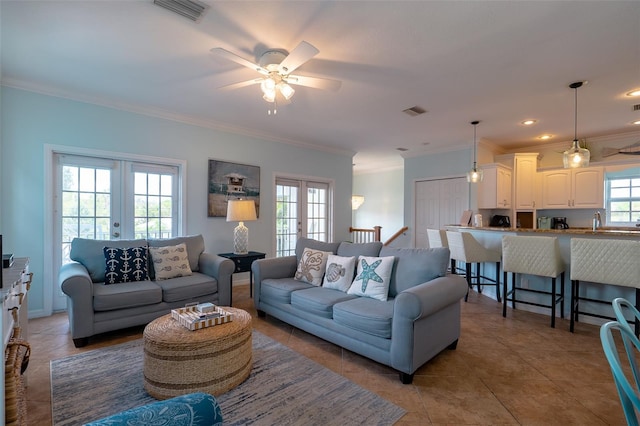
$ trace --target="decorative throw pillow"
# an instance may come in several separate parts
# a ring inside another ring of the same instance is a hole
[[[174,246],[156,247],[149,247],[154,269],[156,280],[160,280],[193,275],[189,263],[187,250],[185,242]]]
[[[333,253],[324,251],[314,250],[309,248],[305,248],[302,255],[295,274],[295,279],[297,280],[306,282],[316,286],[321,286],[323,277],[325,271],[325,267],[328,256]]]
[[[394,263],[394,256],[380,257],[374,257],[360,256],[358,259],[357,271],[356,276],[347,293],[362,296],[369,297],[383,301],[387,301],[391,275]]]
[[[105,284],[112,284],[139,281],[145,281],[149,279],[148,272],[148,254],[147,247],[120,248],[110,247],[104,247],[103,251],[106,263],[105,276]]]
[[[329,254],[326,264],[326,270],[323,282],[323,287],[340,290],[344,292],[347,292],[353,280],[356,261],[356,256],[346,257]]]

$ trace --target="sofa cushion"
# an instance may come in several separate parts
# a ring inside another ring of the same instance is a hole
[[[389,290],[389,297],[394,297],[401,292],[414,286],[446,275],[449,259],[449,249],[444,247],[438,248],[413,248],[409,249],[403,248],[396,248],[382,247],[380,256],[395,256],[395,260]]]
[[[148,250],[146,246],[140,247],[123,248],[109,247],[104,247],[103,250],[106,266],[105,273],[105,284],[111,284],[140,281],[145,281],[149,279],[148,272]]]
[[[179,277],[189,276],[193,273],[189,264],[186,244],[182,243],[174,246],[149,247],[153,267],[155,275],[155,279],[159,281]]]
[[[298,290],[311,288],[315,287],[310,284],[290,278],[282,278],[280,279],[266,279],[261,282],[260,289],[260,298],[262,302],[275,305],[280,304],[291,304],[291,293]]]
[[[70,259],[81,263],[87,270],[93,283],[103,283],[105,280],[105,259],[103,249],[105,246],[121,248],[147,246],[147,241],[143,239],[127,240],[99,240],[79,238],[74,238],[71,243]]]
[[[345,242],[341,242],[337,250],[337,254],[341,256],[367,256],[374,257],[379,256],[380,251],[383,246],[382,242],[357,243]]]
[[[217,292],[218,288],[218,283],[216,279],[201,273],[194,273],[188,276],[174,278],[167,280],[160,280],[155,282],[162,290],[162,298],[164,302],[173,302],[177,301],[195,299],[202,296]],[[211,302],[208,300],[202,300],[198,302]]]
[[[356,259],[356,256],[346,257],[335,255],[329,255],[326,264],[326,269],[323,284],[324,288],[340,290],[340,291],[347,292],[354,278]]]
[[[358,297],[354,299],[338,303],[333,306],[333,318],[336,323],[365,333],[384,338],[390,338],[391,336],[394,300],[381,301],[365,297]]]
[[[323,251],[315,250],[307,247],[303,251],[302,257],[298,263],[297,269],[294,277],[298,280],[306,282],[315,286],[321,286],[325,271],[327,258],[332,253]]]
[[[186,243],[188,257],[189,261],[189,265],[192,271],[195,272],[199,271],[199,260],[200,256],[205,250],[204,240],[202,235],[193,235],[191,236],[186,236],[164,239],[149,239],[148,242],[149,247],[155,247],[174,246],[182,243]]]
[[[332,308],[336,303],[356,298],[357,296],[350,295],[338,290],[316,287],[295,291],[291,295],[291,305],[306,312],[309,312],[327,318],[332,318]]]
[[[356,276],[347,293],[368,297],[383,301],[387,300],[391,274],[394,263],[394,256],[382,257],[374,257],[360,256],[358,259]]]
[[[302,237],[297,240],[295,252],[296,254],[296,261],[300,262],[304,249],[308,247],[312,249],[321,251],[330,252],[336,255],[338,247],[340,243],[338,242],[333,243],[329,243],[307,238]]]
[[[123,283],[116,285],[106,285],[102,283],[93,284],[93,306],[95,311],[107,311],[156,304],[162,302],[162,289],[152,281],[143,281],[139,282],[133,282]]]

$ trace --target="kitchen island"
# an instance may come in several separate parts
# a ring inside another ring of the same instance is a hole
[[[476,227],[453,225],[448,225],[444,228],[451,231],[469,232],[483,245],[491,249],[501,250],[502,244],[502,237],[506,235],[549,236],[558,238],[562,258],[566,268],[565,277],[565,298],[564,302],[565,312],[570,312],[570,302],[569,298],[571,286],[570,277],[570,268],[571,260],[570,247],[572,238],[586,238],[634,240],[640,240],[640,228],[626,228],[602,227],[596,230],[589,228],[545,229],[482,227]],[[629,288],[591,283],[585,285],[581,284],[581,293],[594,299],[603,300],[612,300],[617,297],[623,297],[631,301],[635,301],[635,291]],[[548,290],[550,285],[548,281],[540,277],[517,274],[517,279],[520,287],[542,290]],[[612,310],[605,306],[597,304],[590,304],[588,309],[606,316],[612,316]],[[548,309],[522,304],[516,304],[516,308],[540,313],[548,315]],[[585,316],[580,316],[580,321],[599,325],[607,320]],[[484,275],[491,276],[495,268],[490,265],[482,265]],[[542,299],[536,299],[537,295],[531,294],[531,302],[542,302]],[[493,296],[487,292],[487,296]]]

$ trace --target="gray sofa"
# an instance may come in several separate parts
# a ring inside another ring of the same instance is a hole
[[[111,241],[76,238],[72,241],[70,254],[71,262],[62,266],[59,273],[59,281],[62,290],[67,297],[67,307],[71,335],[76,347],[86,346],[88,338],[97,334],[128,327],[147,324],[154,319],[169,313],[172,308],[184,307],[186,303],[201,302],[209,302],[220,305],[229,305],[231,298],[231,276],[235,268],[232,260],[204,252],[204,239],[201,235],[166,239],[115,240]],[[106,260],[103,250],[105,246],[118,248],[174,246],[185,242],[192,275],[160,280],[156,280],[153,267],[149,258],[149,280],[105,285]]]
[[[328,243],[302,238],[297,243],[295,256],[257,260],[252,266],[255,286],[254,303],[260,317],[268,314],[323,339],[397,370],[403,383],[410,384],[416,370],[446,348],[455,349],[460,333],[460,302],[467,292],[467,284],[463,277],[446,274],[449,257],[449,248],[421,249],[406,249],[382,247],[381,243],[354,244],[350,243]],[[355,295],[339,290],[315,286],[295,279],[296,269],[305,247],[334,253],[340,256],[395,256],[387,301]]]

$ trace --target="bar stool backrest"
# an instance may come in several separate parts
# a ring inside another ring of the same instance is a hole
[[[579,238],[571,238],[571,280],[585,281],[636,288],[640,288],[640,241],[628,240]]]
[[[510,272],[535,275],[554,278],[561,274],[566,269],[560,253],[558,240],[556,237],[534,236],[526,236],[504,235],[502,241],[502,263],[504,272]]]
[[[447,238],[452,259],[463,261],[469,263],[496,262],[500,262],[501,258],[501,254],[499,251],[491,250],[481,244],[475,238],[471,233],[464,232],[446,231]]]
[[[435,229],[427,229],[427,235],[430,248],[448,247],[448,242],[446,232],[445,230]]]

